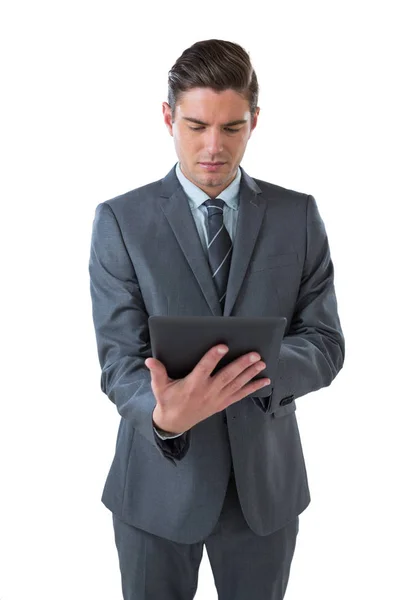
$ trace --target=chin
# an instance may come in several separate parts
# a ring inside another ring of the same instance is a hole
[[[206,182],[208,182],[211,184],[218,185],[222,183],[226,178],[226,176],[222,176],[221,174],[213,173],[204,173],[202,177],[201,174],[199,178]]]

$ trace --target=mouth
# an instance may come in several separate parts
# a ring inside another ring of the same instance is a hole
[[[199,162],[200,166],[205,169],[210,171],[214,171],[223,166],[226,163],[220,162],[213,162],[215,163],[207,162]]]

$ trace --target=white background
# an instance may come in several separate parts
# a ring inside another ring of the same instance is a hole
[[[399,521],[399,406],[398,243],[399,163],[398,24],[392,2],[259,2],[145,3],[141,10],[134,2],[54,1],[4,3],[1,13],[1,232],[2,328],[0,451],[0,600],[121,600],[120,578],[110,513],[99,500],[113,455],[119,417],[115,407],[100,390],[100,374],[91,313],[88,267],[91,228],[96,204],[164,176],[176,161],[173,143],[162,120],[162,102],[167,100],[167,72],[184,49],[199,40],[216,37],[240,43],[250,54],[260,83],[260,117],[241,165],[251,176],[315,196],[327,229],[333,258],[339,312],[346,339],[346,365],[331,386],[299,399],[297,412],[313,501],[303,515],[286,600],[398,599]],[[213,600],[217,598],[206,550],[200,569],[197,600]]]

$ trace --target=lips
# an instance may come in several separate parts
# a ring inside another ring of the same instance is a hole
[[[215,172],[219,170],[225,163],[199,163],[203,170],[210,172]]]

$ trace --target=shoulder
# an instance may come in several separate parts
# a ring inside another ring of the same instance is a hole
[[[149,183],[131,190],[107,200],[102,203],[108,205],[114,213],[119,213],[128,209],[138,208],[139,211],[144,202],[147,206],[152,200],[156,200],[159,195],[162,179]]]
[[[307,200],[310,194],[302,192],[257,178],[252,176],[253,181],[258,185],[261,190],[261,192],[271,198],[283,199],[303,202],[307,202]]]

